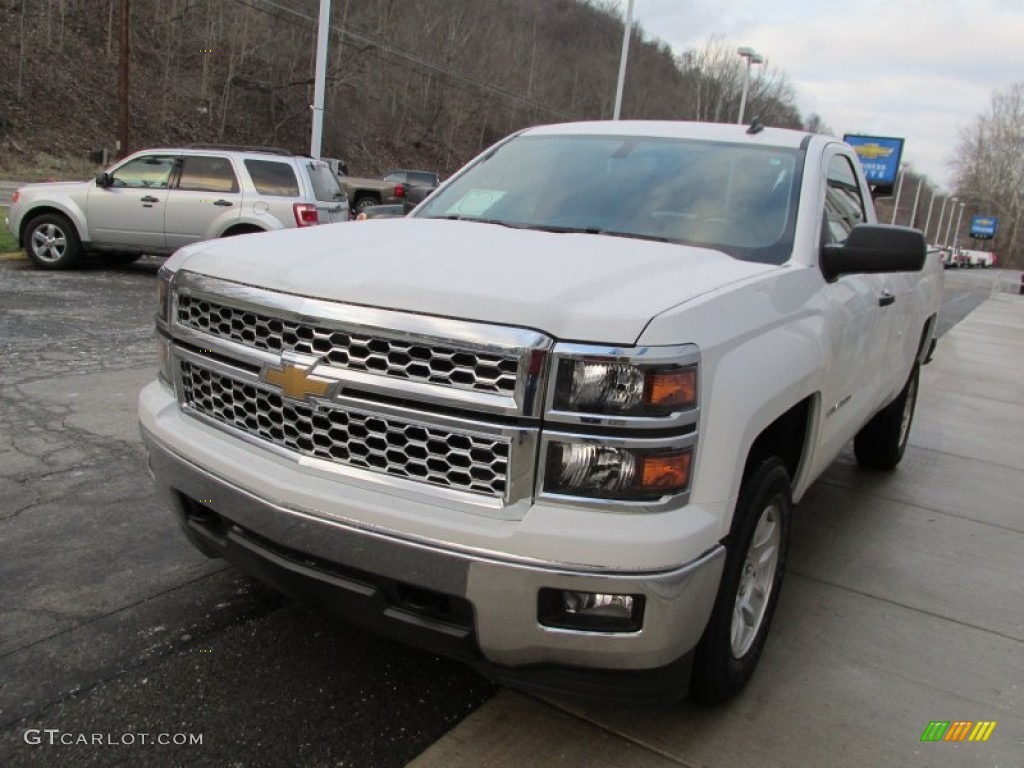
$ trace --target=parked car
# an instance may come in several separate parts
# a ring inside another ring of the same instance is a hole
[[[85,252],[97,251],[110,263],[130,263],[144,254],[166,255],[189,243],[220,237],[343,221],[349,218],[348,200],[333,174],[324,162],[278,149],[207,145],[184,148],[162,148],[139,151],[112,166],[91,181],[32,184],[15,190],[6,225],[35,264],[44,269],[66,269],[76,266]]]
[[[413,187],[425,187],[432,191],[440,185],[440,179],[438,174],[427,171],[405,170],[391,170],[383,176],[383,180],[403,183]]]
[[[358,221],[380,218],[395,218],[404,216],[408,213],[409,209],[406,204],[391,204],[387,205],[368,206],[359,211],[355,218]]]
[[[373,206],[398,204],[405,200],[408,187],[405,182],[349,175],[347,165],[336,158],[323,158],[344,190],[354,213]]]

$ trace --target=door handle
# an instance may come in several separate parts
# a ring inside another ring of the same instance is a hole
[[[160,202],[158,198],[148,195],[141,198],[141,201],[145,203],[155,203]]]
[[[233,203],[224,199],[220,199],[216,201],[215,200],[214,205],[219,206],[225,207],[229,207],[233,205]]]
[[[889,292],[884,292],[879,298],[879,307],[885,307],[891,305],[895,302],[895,296]]]

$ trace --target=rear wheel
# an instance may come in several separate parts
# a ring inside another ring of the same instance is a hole
[[[375,206],[380,204],[380,200],[378,198],[371,196],[365,195],[357,198],[355,202],[355,208],[358,212],[370,207]]]
[[[77,233],[71,221],[61,214],[49,213],[37,217],[30,221],[25,231],[25,250],[30,259],[38,266],[45,269],[68,269],[76,266],[80,259],[82,249]]]
[[[904,388],[894,401],[873,417],[857,434],[854,441],[854,453],[859,464],[864,467],[880,470],[892,470],[899,464],[905,451],[916,405],[919,381],[919,365],[915,362],[910,376]]]
[[[751,469],[742,483],[731,532],[726,542],[727,555],[719,591],[711,617],[695,653],[690,686],[691,698],[705,704],[717,704],[733,697],[746,685],[758,663],[779,596],[785,565],[792,508],[790,478],[782,462],[772,456]]]

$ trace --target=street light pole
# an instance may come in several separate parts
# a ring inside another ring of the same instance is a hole
[[[320,0],[320,10],[318,28],[314,90],[314,102],[311,106],[313,113],[310,156],[317,159],[321,157],[323,119],[325,104],[325,87],[327,52],[330,29],[330,18],[331,4],[330,0]]]
[[[906,164],[903,164],[898,176],[895,197],[894,206],[890,224],[895,224],[897,216],[902,190],[904,180],[906,172]]]
[[[950,234],[952,229],[953,215],[958,198],[953,196],[950,201],[953,205],[951,206],[949,219],[947,224],[946,235],[943,242],[944,247],[948,249]]]
[[[739,125],[743,124],[746,104],[749,88],[751,69],[752,64],[762,64],[765,60],[763,56],[750,47],[745,46],[737,49],[737,53],[746,60],[746,65],[743,85],[740,105],[737,123]]]
[[[942,225],[948,200],[947,196],[943,196],[943,200],[937,225],[935,243],[936,245],[940,245],[942,242],[941,236],[942,232]]]
[[[926,242],[928,241],[928,232],[933,211],[934,204],[936,196],[933,190],[929,186],[930,196],[930,200],[924,228],[924,231]]]
[[[959,239],[959,235],[964,209],[966,204],[965,202],[961,202],[956,226],[954,230],[953,237],[953,244],[954,248],[956,247]]]
[[[924,182],[924,177],[922,176],[919,182],[916,192],[913,205],[910,219],[907,225],[913,228],[916,217],[922,189]]]
[[[634,0],[628,0],[626,19],[625,27],[621,52],[613,119],[616,120],[620,119],[626,69],[628,57],[631,36]]]

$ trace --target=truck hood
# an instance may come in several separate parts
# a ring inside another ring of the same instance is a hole
[[[632,345],[653,316],[687,300],[779,267],[740,261],[714,250],[602,235],[540,232],[480,223],[406,218],[331,225],[251,235],[201,243],[181,249],[167,264],[169,269],[184,269],[206,275],[304,296],[368,306],[536,329],[563,340]]]

